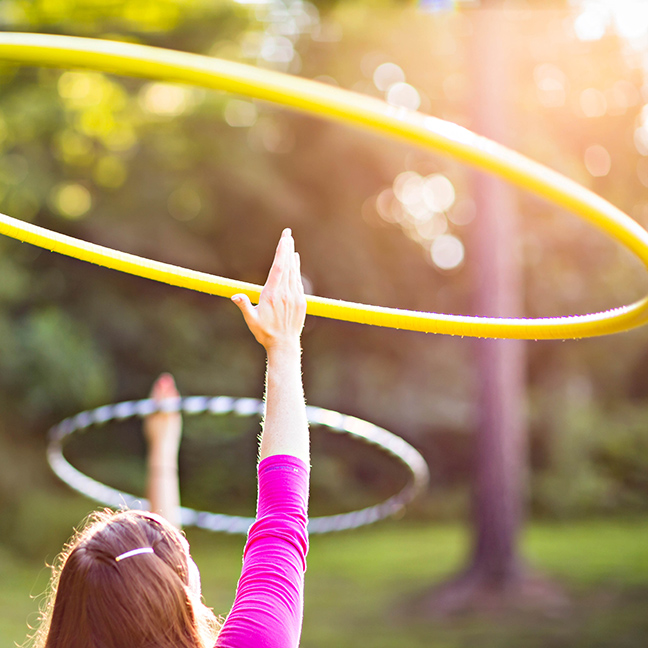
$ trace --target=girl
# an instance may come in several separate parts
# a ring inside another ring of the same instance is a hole
[[[164,413],[147,421],[145,430],[149,446],[149,494],[153,512],[126,511],[96,513],[88,526],[69,542],[56,565],[50,601],[33,644],[38,648],[266,648],[296,648],[299,644],[303,606],[303,580],[308,542],[306,527],[309,473],[309,436],[301,377],[300,339],[306,308],[299,263],[290,230],[284,230],[257,307],[243,294],[232,297],[257,341],[263,345],[267,353],[266,410],[259,450],[257,519],[250,529],[244,552],[242,571],[232,609],[222,627],[201,601],[200,577],[186,540],[177,528],[177,479],[174,474],[179,440],[179,419]],[[178,395],[169,376],[161,376],[152,393],[157,398]]]

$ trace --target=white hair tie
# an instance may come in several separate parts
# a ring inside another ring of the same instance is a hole
[[[128,551],[119,555],[115,557],[115,561],[118,562],[126,558],[140,554],[150,553],[154,553],[153,548],[149,547],[143,547]]]

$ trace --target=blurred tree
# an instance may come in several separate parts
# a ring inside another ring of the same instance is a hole
[[[578,42],[566,26],[564,11],[544,16],[552,30],[543,34],[549,41],[560,42],[563,51],[552,50],[550,42],[541,44],[536,31],[530,40],[503,35],[503,25],[512,20],[518,28],[529,23],[532,13],[516,14],[513,2],[504,9],[495,3],[476,14],[472,37],[475,102],[473,128],[510,146],[515,133],[528,133],[506,111],[515,101],[511,84],[502,84],[513,62],[532,61],[537,94],[545,108],[569,107],[568,123],[573,130],[581,110],[585,117],[609,115],[607,125],[579,124],[576,136],[565,127],[554,142],[582,160],[589,177],[581,175],[567,160],[554,159],[549,164],[591,186],[593,178],[610,178],[595,181],[595,189],[629,212],[637,213],[638,192],[621,197],[612,190],[616,170],[619,186],[636,187],[637,150],[632,146],[633,120],[628,118],[628,108],[638,102],[637,85],[623,78],[632,72],[623,63],[616,67],[617,56],[634,58],[630,47],[611,35],[603,43],[589,46]],[[524,400],[523,354],[516,343],[480,342],[479,366],[482,389],[477,427],[474,513],[475,543],[472,560],[465,573],[436,592],[431,601],[442,608],[453,609],[507,601],[518,607],[526,601],[558,603],[565,599],[556,586],[530,572],[518,554],[515,542],[526,500],[526,427],[520,407]],[[475,185],[478,205],[473,254],[481,275],[475,279],[479,315],[514,316],[522,312],[517,265],[522,258],[516,249],[518,228],[511,219],[511,199],[492,181],[479,180]],[[611,448],[592,439],[575,441],[579,429],[564,420],[553,442],[566,455],[553,466],[570,464],[571,481],[569,492],[580,490],[574,466],[580,466],[583,484],[603,507],[604,500],[619,502],[619,488],[588,456],[588,443],[599,447],[593,454],[601,465],[623,465],[627,483],[635,483],[636,462],[623,459],[614,464]],[[598,268],[607,261],[612,246],[596,240],[598,235],[582,223],[566,223],[559,227],[555,224],[544,240],[555,255],[562,234],[569,241],[570,253],[559,254],[560,262],[578,265],[582,274],[594,249],[599,249]],[[610,370],[626,372],[632,365],[620,357],[613,361],[600,351],[616,344],[611,339],[580,345],[580,371],[589,375],[596,373],[596,361],[588,352],[608,359]],[[561,292],[567,292],[574,275],[563,271],[552,275],[562,286],[551,297],[537,285],[547,279],[538,264],[531,278],[534,300],[557,303]],[[618,282],[616,295],[605,286],[591,290],[591,310],[610,308],[628,283],[619,279],[619,256],[614,269],[604,270]],[[541,344],[533,353],[536,364],[565,354],[556,344]],[[638,449],[643,443],[636,433],[628,431],[615,446],[622,457],[632,441]],[[638,331],[616,340],[617,349],[645,338],[645,332]],[[553,390],[555,401],[546,411],[558,413],[569,397]],[[577,100],[566,99],[568,83],[585,86]],[[589,58],[601,55],[611,70],[605,72]],[[573,247],[584,240],[573,231],[582,229],[588,240],[578,252]],[[616,138],[606,136],[616,117],[619,121]],[[521,118],[527,126],[543,112],[538,111]],[[545,313],[530,299],[529,309],[541,315]],[[586,65],[590,72],[582,77],[575,69]],[[580,444],[580,459],[575,460],[573,446]],[[524,224],[526,233],[534,230],[533,222]],[[625,153],[609,155],[622,144]],[[514,148],[519,148],[524,137],[515,139]],[[524,209],[530,205],[527,198],[520,203]],[[636,292],[637,279],[630,282]],[[579,17],[574,17],[577,32]]]
[[[476,608],[564,603],[564,596],[528,569],[520,555],[519,539],[527,502],[526,352],[524,342],[517,340],[475,340],[474,345],[479,387],[475,423],[472,523],[473,554],[463,573],[433,591],[428,604],[435,613],[447,613]],[[477,214],[472,234],[472,261],[475,310],[480,316],[514,318],[523,316],[523,286],[520,260],[515,251],[520,231],[514,189],[502,180],[482,173],[474,173],[472,192]],[[472,34],[470,48],[472,97],[471,102],[472,125],[475,132],[508,146],[512,146],[515,117],[513,107],[514,61],[519,60],[519,41],[514,37],[513,22],[499,0],[482,3],[480,10],[471,13]]]
[[[525,342],[516,340],[479,340],[475,342],[480,389],[477,410],[475,449],[475,473],[473,486],[474,550],[472,561],[461,584],[469,590],[468,597],[498,596],[519,598],[528,577],[519,554],[519,537],[526,501],[527,426],[526,421],[526,369]],[[488,317],[520,317],[523,313],[523,289],[520,264],[514,248],[520,231],[514,189],[497,178],[475,173],[473,194],[477,209],[473,239],[473,264],[476,311]],[[473,123],[477,132],[506,145],[512,145],[511,125],[515,118],[511,100],[514,62],[512,24],[503,14],[501,3],[493,1],[483,4],[483,10],[473,13],[474,32],[471,45],[473,99],[472,103]]]

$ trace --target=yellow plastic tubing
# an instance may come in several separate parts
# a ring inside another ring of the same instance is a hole
[[[308,80],[240,64],[192,54],[118,42],[72,37],[23,33],[1,33],[0,38],[0,59],[20,64],[66,68],[85,68],[119,74],[188,84],[226,91],[270,102],[408,142],[450,156],[516,184],[588,220],[633,252],[648,266],[648,233],[629,217],[609,203],[571,180],[521,155],[452,123],[401,108],[396,108],[376,99]],[[487,318],[417,312],[364,305],[316,297],[308,297],[308,313],[318,316],[401,329],[475,337],[533,339],[561,339],[591,337],[629,330],[648,322],[648,298],[610,311],[578,316],[534,319]],[[58,234],[2,215],[0,219],[0,233],[54,251],[125,272],[186,288],[226,297],[244,291],[254,300],[259,298],[260,286],[197,272],[123,253]]]

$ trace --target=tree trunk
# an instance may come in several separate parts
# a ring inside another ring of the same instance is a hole
[[[517,576],[520,570],[517,543],[523,512],[526,489],[525,467],[526,462],[525,371],[525,342],[517,340],[479,340],[475,342],[479,385],[475,464],[474,498],[475,544],[472,569],[479,572],[496,587],[505,587],[506,581]],[[477,313],[492,317],[520,317],[523,311],[520,269],[516,248],[519,239],[514,189],[491,175],[475,173],[473,190],[477,213],[473,245]],[[476,132],[506,145],[511,145],[511,70],[514,53],[511,25],[498,9],[492,8],[474,13],[471,57],[474,95],[472,126]]]
[[[519,554],[518,543],[526,500],[527,431],[525,409],[525,342],[515,340],[476,340],[475,345],[479,390],[475,445],[475,470],[473,488],[473,553],[466,571],[428,594],[423,607],[426,613],[446,614],[458,611],[563,605],[566,601],[561,590],[527,568]],[[518,233],[514,188],[492,176],[475,172],[473,187],[477,213],[471,250],[475,290],[475,309],[479,315],[494,317],[520,317],[523,311],[521,272],[517,251]],[[478,133],[506,145],[511,145],[512,65],[515,59],[513,23],[492,3],[481,3],[487,7],[472,13],[471,57],[473,98],[471,128]]]

